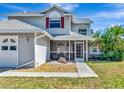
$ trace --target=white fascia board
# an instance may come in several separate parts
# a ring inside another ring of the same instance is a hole
[[[73,22],[71,23],[78,24],[90,24],[92,22]]]
[[[0,30],[0,33],[30,33],[39,32],[44,33],[42,31],[36,30]]]
[[[64,16],[72,16],[72,14],[64,14]]]

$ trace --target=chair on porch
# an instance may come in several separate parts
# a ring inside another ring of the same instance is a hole
[[[56,53],[51,53],[51,59],[56,60],[58,59],[58,54]]]
[[[63,52],[62,52],[58,54],[58,60],[60,57],[64,57],[65,59],[65,56]]]

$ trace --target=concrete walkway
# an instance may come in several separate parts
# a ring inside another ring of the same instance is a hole
[[[25,77],[97,77],[96,73],[85,63],[80,62],[76,62],[76,67],[77,65],[78,72],[73,72],[75,73],[71,72],[17,72],[11,69],[12,70],[9,69],[8,71],[8,69],[3,71],[3,73],[1,70],[0,75],[1,76],[10,76]]]
[[[16,72],[12,71],[8,71],[6,72],[0,73],[0,76],[11,76],[24,77],[79,77],[78,74],[78,73],[64,72],[58,72],[60,73],[56,72]]]
[[[76,64],[78,71],[79,77],[98,77],[96,73],[85,63],[80,62],[76,62]]]

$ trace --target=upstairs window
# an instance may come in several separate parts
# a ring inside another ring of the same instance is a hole
[[[50,28],[60,28],[60,20],[50,20]]]
[[[79,29],[79,34],[87,35],[87,29]]]
[[[49,15],[49,20],[50,18],[49,23],[49,27],[52,28],[61,28],[61,14],[57,11],[52,11]]]

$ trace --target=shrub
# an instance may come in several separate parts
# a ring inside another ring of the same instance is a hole
[[[101,54],[100,59],[101,60],[114,61],[122,61],[124,58],[124,53],[120,51],[110,51],[112,52],[103,53]]]

